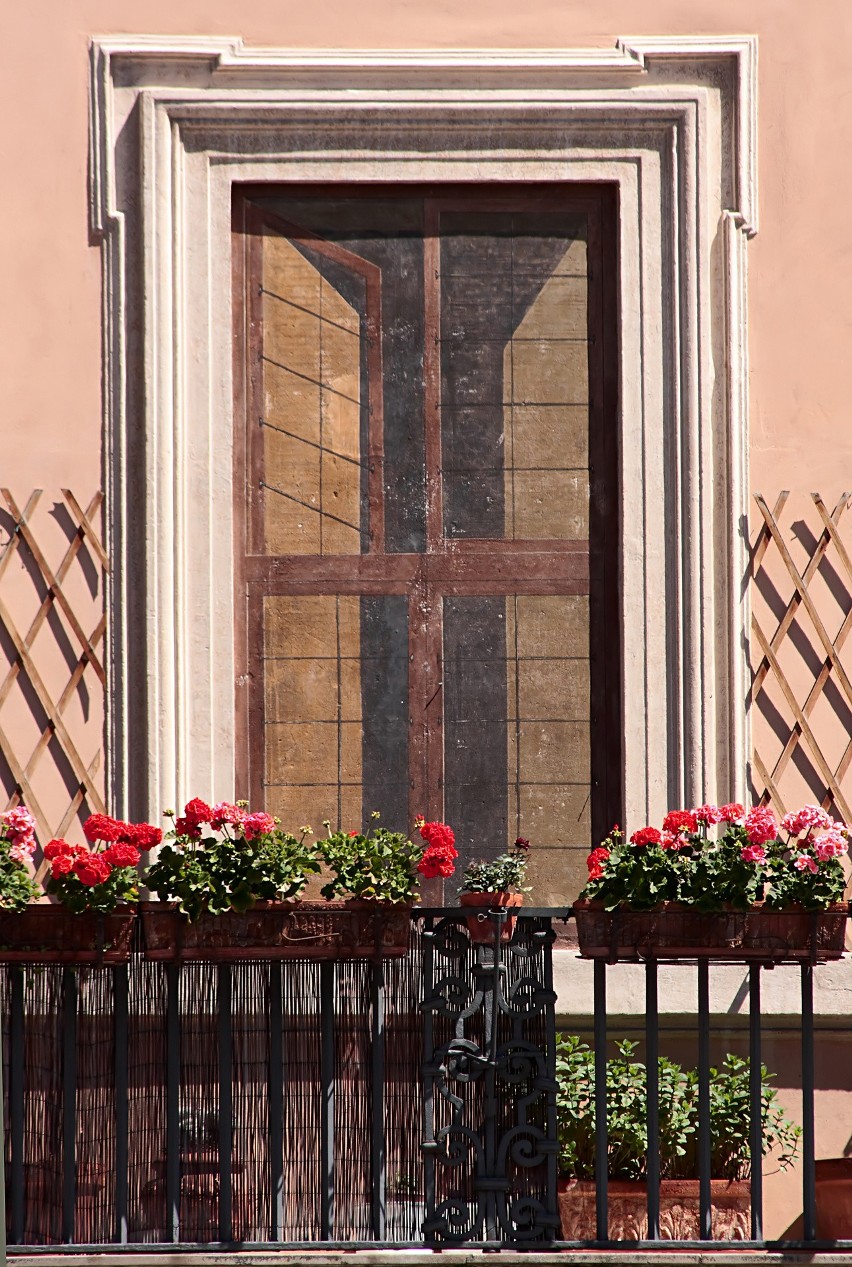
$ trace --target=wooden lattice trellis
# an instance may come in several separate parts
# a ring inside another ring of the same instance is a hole
[[[71,701],[87,673],[99,683],[99,710],[104,697],[105,671],[102,657],[106,620],[103,604],[103,575],[110,566],[96,526],[104,495],[97,491],[84,511],[71,491],[63,488],[64,508],[72,525],[64,552],[53,567],[32,524],[43,490],[33,490],[22,510],[8,488],[0,489],[11,519],[8,540],[0,553],[0,621],[8,656],[6,673],[0,684],[0,710],[17,683],[37,723],[38,737],[29,755],[23,757],[8,725],[0,725],[0,759],[8,767],[9,806],[24,802],[36,818],[41,845],[53,835],[64,835],[79,814],[105,809],[97,778],[103,758],[102,743],[87,761],[80,752],[79,737],[66,726],[64,718]],[[87,634],[65,590],[73,567],[86,563],[97,568],[97,618],[92,632]],[[60,691],[48,688],[35,647],[41,630],[52,632],[57,641],[61,639],[69,677]],[[7,587],[12,561],[17,560],[34,585],[39,605],[22,633],[19,613],[8,602]],[[62,769],[63,784],[70,797],[63,811],[51,813],[42,805],[37,776],[43,764],[51,763]]]
[[[805,770],[808,786],[826,810],[836,809],[846,821],[852,821],[851,792],[845,781],[852,764],[852,733],[840,713],[852,715],[852,682],[841,655],[852,626],[852,561],[839,529],[852,494],[842,493],[830,513],[819,493],[810,495],[819,520],[815,530],[797,532],[798,549],[806,550],[806,561],[797,565],[781,522],[790,493],[781,492],[771,510],[763,495],[754,495],[762,520],[751,552],[751,582],[755,599],[762,588],[769,588],[775,604],[763,603],[764,614],[774,610],[778,624],[768,637],[757,614],[752,616],[753,676],[750,697],[752,708],[766,709],[770,687],[786,707],[785,721],[788,731],[777,754],[768,755],[757,738],[753,750],[753,780],[764,804],[771,801],[779,813],[791,808],[783,782],[795,758]],[[814,724],[815,710],[826,705],[829,685],[835,694],[831,706],[846,739],[832,754],[826,739],[826,726]],[[826,580],[827,575],[833,584],[829,601]],[[833,634],[828,632],[839,615],[840,623]],[[787,582],[782,595],[778,581]]]

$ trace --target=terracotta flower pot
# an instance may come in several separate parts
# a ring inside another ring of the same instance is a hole
[[[21,913],[0,911],[0,963],[48,963],[94,965],[111,965],[128,962],[136,913],[135,907],[124,907],[107,914],[88,912],[77,914],[56,903],[32,903]]]
[[[852,1234],[852,1157],[816,1160],[816,1231],[819,1239],[832,1240],[848,1239]]]
[[[700,1236],[699,1180],[662,1180],[660,1184],[660,1237],[665,1240],[698,1240]],[[644,1181],[610,1181],[608,1185],[608,1223],[610,1240],[644,1240],[648,1237],[647,1186]],[[751,1239],[750,1183],[711,1179],[712,1234],[714,1239],[727,1241]],[[559,1179],[558,1195],[562,1240],[596,1240],[596,1184],[591,1181]]]
[[[577,901],[573,908],[577,926],[581,957],[618,962],[638,962],[650,959],[706,958],[771,962],[799,961],[822,962],[843,957],[848,906],[841,902],[819,912],[794,909],[779,911],[757,905],[746,911],[701,912],[679,903],[664,903],[650,911],[634,911],[626,907],[607,912],[600,901]]]
[[[316,901],[258,902],[247,912],[228,911],[218,915],[204,913],[193,923],[180,913],[174,903],[152,901],[140,904],[146,959],[162,961],[232,962],[242,960],[301,960],[378,959],[403,956],[408,952],[410,933],[410,905],[356,900]]]
[[[479,908],[478,913],[467,917],[466,921],[471,941],[475,943],[488,943],[494,941],[498,923],[502,924],[500,931],[500,943],[510,941],[513,934],[517,916],[510,914],[502,921],[487,912],[505,908],[521,907],[523,900],[523,893],[499,892],[462,892],[459,896],[460,906]]]

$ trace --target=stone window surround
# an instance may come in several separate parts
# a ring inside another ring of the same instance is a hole
[[[122,37],[93,39],[91,48],[90,221],[103,253],[104,423],[108,545],[111,557],[108,799],[115,813],[152,814],[191,795],[233,796],[232,400],[230,211],[232,182],[345,181],[611,181],[619,189],[622,587],[626,822],[657,820],[669,806],[745,797],[748,746],[744,706],[746,613],[740,587],[747,556],[741,529],[747,493],[746,243],[756,231],[756,37],[620,39],[613,51],[315,52],[247,48],[237,39]]]

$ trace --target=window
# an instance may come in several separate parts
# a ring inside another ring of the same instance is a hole
[[[235,479],[237,514],[237,644],[242,660],[238,783],[249,797],[289,823],[359,825],[376,808],[389,826],[407,828],[417,813],[446,818],[456,829],[462,857],[495,854],[521,833],[536,843],[535,899],[555,902],[577,891],[590,841],[621,815],[621,784],[614,337],[614,192],[606,186],[248,189],[235,200],[239,383]]]

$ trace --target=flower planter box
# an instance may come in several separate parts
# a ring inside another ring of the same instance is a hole
[[[332,960],[351,959],[376,960],[407,955],[410,937],[410,905],[352,900],[344,901],[259,902],[246,913],[231,911],[218,915],[204,914],[193,923],[184,917],[173,903],[149,902],[140,904],[146,959],[158,961],[233,962],[243,960]]]
[[[459,902],[462,907],[476,908],[476,912],[467,916],[466,922],[471,942],[479,944],[493,943],[499,922],[500,925],[500,943],[509,942],[513,934],[516,922],[516,914],[508,913],[505,919],[501,921],[488,913],[504,909],[521,907],[523,900],[523,893],[499,892],[462,892],[459,896]]]
[[[659,1225],[660,1237],[665,1240],[700,1240],[699,1180],[662,1180],[660,1184],[660,1204]],[[641,1181],[610,1181],[608,1185],[608,1216],[609,1240],[644,1241],[648,1236],[647,1201],[647,1185]],[[751,1217],[750,1186],[748,1182],[733,1182],[711,1179],[712,1236],[718,1241],[747,1240],[751,1238]],[[596,1240],[596,1186],[594,1182],[561,1179],[558,1196],[562,1240]]]
[[[135,908],[120,909],[108,914],[89,912],[76,914],[59,905],[33,903],[20,913],[0,912],[0,963],[111,965],[128,962],[136,913]]]
[[[650,911],[615,910],[607,912],[599,902],[580,901],[574,904],[581,958],[604,959],[609,963],[694,958],[767,962],[803,961],[815,963],[838,959],[843,955],[848,907],[844,902],[820,911],[791,910],[777,911],[758,906],[750,910],[703,913],[677,903],[665,903]]]

